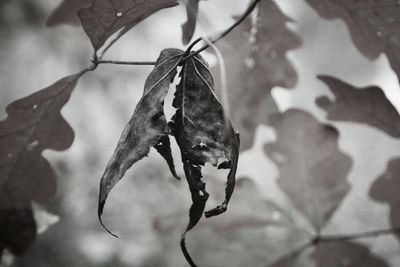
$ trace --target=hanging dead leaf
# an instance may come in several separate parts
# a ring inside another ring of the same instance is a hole
[[[227,180],[224,202],[219,206],[205,213],[206,217],[210,217],[225,212],[235,186],[235,175],[237,167],[239,142],[238,135],[234,131],[230,124],[225,124],[224,112],[222,107],[214,93],[214,82],[207,64],[199,55],[191,58],[184,64],[180,75],[181,81],[177,87],[173,104],[177,111],[173,117],[170,126],[173,133],[180,148],[181,152],[184,169],[191,193],[193,203],[190,209],[189,219],[189,223],[185,232],[182,236],[181,245],[186,258],[192,266],[195,266],[185,248],[185,234],[193,228],[198,222],[202,216],[208,196],[205,186],[205,184],[202,180],[201,167],[208,163],[216,167],[226,169],[230,169]]]
[[[83,27],[93,46],[96,51],[101,48],[109,37],[120,30],[121,30],[120,35],[124,34],[137,24],[149,16],[162,9],[175,6],[178,4],[175,0],[148,0],[144,1],[134,0],[92,0],[92,3],[90,7],[81,9],[78,11],[78,15],[81,21]]]
[[[339,150],[338,145],[339,133],[333,126],[322,124],[307,112],[295,109],[291,109],[279,115],[273,116],[270,122],[276,131],[277,139],[275,143],[267,144],[265,148],[267,154],[279,167],[280,175],[278,179],[278,184],[283,191],[290,199],[295,207],[301,211],[310,221],[318,231],[326,223],[337,208],[350,189],[350,186],[346,179],[346,177],[351,168],[352,162],[350,157]]]
[[[293,31],[289,30],[286,24],[291,21],[272,0],[264,0],[259,3],[254,24],[251,17],[246,19],[226,37],[216,44],[223,54],[227,72],[227,82],[229,90],[229,100],[232,111],[231,118],[233,123],[241,135],[241,150],[247,149],[252,146],[256,127],[261,124],[269,125],[269,115],[276,113],[278,109],[271,95],[271,89],[276,86],[291,88],[297,83],[297,74],[292,64],[286,57],[286,53],[301,46],[301,39]],[[214,77],[218,77],[218,69],[213,67]]]
[[[394,137],[400,137],[400,118],[399,114],[380,88],[376,86],[371,86],[364,88],[357,88],[338,79],[329,76],[319,75],[318,78],[328,85],[335,96],[335,100],[331,101],[327,96],[319,97],[316,101],[319,106],[328,112],[328,119],[338,121],[348,121],[361,123],[365,123],[371,126],[376,127],[384,131],[388,134]]]
[[[166,145],[165,141],[166,129],[167,124],[163,108],[164,103],[164,99],[175,76],[177,71],[178,64],[181,58],[182,51],[175,49],[166,49],[161,52],[159,57],[153,70],[148,77],[145,83],[143,96],[139,102],[132,117],[124,129],[117,146],[109,162],[101,179],[100,186],[98,213],[100,222],[107,196],[116,183],[120,180],[128,169],[136,162],[140,160],[147,155],[152,146],[158,147],[159,142],[163,142]],[[168,149],[161,153],[165,157],[166,154],[172,159],[168,154]],[[170,161],[167,161],[169,165],[174,164]]]
[[[0,249],[6,248],[16,254],[24,252],[34,240],[36,235],[36,225],[33,218],[31,200],[41,203],[46,203],[54,196],[56,188],[55,174],[48,162],[42,155],[43,150],[50,149],[61,151],[70,147],[73,141],[74,135],[73,130],[60,114],[61,109],[69,99],[71,94],[74,89],[79,78],[83,72],[61,79],[52,85],[33,94],[18,100],[8,105],[6,109],[8,117],[0,123]]]
[[[347,0],[306,0],[324,19],[334,19],[338,18],[343,19],[349,29],[353,41],[356,46],[364,55],[370,59],[376,59],[380,54],[385,53],[395,73],[400,77],[400,35],[398,29],[398,19],[400,15],[400,4],[398,0],[373,0],[369,1]]]

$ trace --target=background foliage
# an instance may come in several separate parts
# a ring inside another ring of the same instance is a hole
[[[227,67],[228,89],[233,124],[242,135],[237,187],[227,213],[211,219],[203,219],[195,230],[189,234],[188,246],[200,266],[400,266],[399,245],[400,235],[395,232],[351,240],[335,240],[338,236],[399,227],[399,128],[398,35],[396,30],[400,16],[398,1],[283,1],[262,0],[255,16],[251,16],[217,44],[223,55]],[[34,160],[41,160],[42,151],[56,172],[57,193],[53,200],[37,198],[33,191],[16,184],[16,194],[23,210],[29,209],[31,200],[37,201],[32,210],[38,228],[53,224],[39,236],[25,254],[12,262],[11,266],[185,266],[184,260],[179,251],[178,240],[186,225],[190,198],[186,183],[175,181],[162,159],[152,150],[148,159],[135,165],[109,198],[109,207],[104,216],[104,221],[124,239],[117,240],[99,228],[96,215],[98,180],[124,126],[131,115],[141,95],[145,78],[152,68],[147,66],[100,65],[97,70],[82,77],[69,102],[61,112],[66,121],[55,111],[51,126],[58,131],[44,136],[58,136],[55,141],[46,138],[47,145],[29,143]],[[45,29],[46,19],[50,16],[49,24],[63,23],[66,19],[52,12],[58,4],[51,1],[21,1],[1,1],[0,32],[1,106],[2,162],[7,162],[8,155],[3,134],[14,124],[12,115],[26,118],[24,114],[11,112],[31,103],[23,100],[5,109],[8,103],[48,86],[58,79],[88,66],[93,49],[82,29],[63,25]],[[180,25],[186,21],[185,5],[160,11],[134,27],[110,49],[107,58],[125,60],[155,60],[160,50],[166,47],[182,48]],[[195,36],[215,34],[229,26],[246,7],[247,1],[214,0],[200,2]],[[207,205],[213,208],[223,200],[224,177],[226,173],[207,168],[205,176],[212,197]],[[215,57],[210,49],[202,55],[214,66],[216,85],[220,83]],[[67,147],[56,145],[59,140],[73,145],[61,154],[46,148],[62,150]],[[68,124],[75,131],[74,142],[65,135]],[[178,175],[182,174],[179,156],[174,152]],[[60,83],[71,86],[77,76],[71,76]],[[1,190],[5,191],[4,180],[6,169],[2,167]],[[7,265],[11,256],[4,255],[2,264]],[[314,240],[319,234],[326,237],[325,241]],[[26,157],[28,167],[34,162],[31,157]],[[2,229],[1,237],[8,236],[7,229]],[[166,109],[167,116],[171,117],[175,111]],[[68,101],[68,93],[60,101]],[[172,151],[179,151],[175,142]],[[166,100],[173,102],[171,93]],[[0,220],[11,217],[3,215]]]

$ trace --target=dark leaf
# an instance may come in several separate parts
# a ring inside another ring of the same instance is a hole
[[[306,112],[294,109],[291,109],[282,114],[274,116],[271,120],[272,126],[276,129],[277,139],[275,143],[267,144],[265,148],[268,155],[277,165],[280,171],[280,175],[278,179],[278,184],[290,199],[295,207],[303,213],[317,229],[320,229],[328,220],[346,195],[350,188],[346,178],[352,164],[351,158],[339,150],[338,145],[338,131],[332,126],[319,123],[316,119]]]
[[[272,264],[267,267],[294,267],[298,259],[302,252],[310,246],[311,245],[308,244],[304,245],[283,257],[279,259]]]
[[[400,76],[400,35],[398,29],[398,19],[400,16],[400,5],[398,0],[371,0],[367,1],[351,0],[306,0],[323,18],[330,19],[342,18],[349,29],[353,41],[357,48],[367,57],[371,59],[375,59],[382,53],[386,54],[393,70]]]
[[[183,33],[182,37],[182,41],[185,45],[189,43],[193,36],[196,26],[198,11],[199,0],[189,0],[186,2],[186,6],[187,20],[182,26],[182,33]]]
[[[177,67],[181,57],[182,51],[175,49],[164,49],[161,53],[153,70],[148,77],[145,83],[143,96],[139,102],[132,117],[124,129],[114,153],[109,161],[100,183],[100,188],[98,214],[101,223],[101,217],[106,199],[111,190],[133,164],[148,154],[150,148],[158,144],[161,137],[164,136],[167,124],[163,108],[164,103],[164,99],[175,76]]]
[[[109,37],[121,29],[121,34],[125,33],[137,24],[149,16],[161,9],[175,6],[178,3],[174,0],[148,0],[144,1],[136,0],[92,0],[92,5],[87,8],[83,8],[77,12],[86,33],[90,39],[95,50],[101,48]]]
[[[339,242],[326,242],[318,244],[313,252],[311,256],[315,261],[318,267],[335,267],[339,266],[354,267],[390,267],[385,261],[377,256],[372,254],[369,249],[363,245],[351,242],[337,241]]]
[[[36,225],[34,221],[31,206],[31,200],[41,203],[47,203],[53,196],[56,190],[56,184],[55,175],[47,160],[42,155],[42,151],[46,149],[52,149],[60,151],[69,148],[73,142],[74,134],[70,126],[59,113],[61,109],[69,99],[72,92],[82,72],[63,78],[50,86],[24,98],[17,100],[6,107],[8,117],[0,123],[0,247],[9,249],[14,253],[22,253],[34,241],[36,233]]]
[[[166,134],[162,136],[159,141],[154,147],[163,157],[166,161],[172,174],[176,179],[180,180],[180,178],[176,173],[171,150],[170,144],[170,140],[168,135]]]
[[[190,218],[186,233],[196,225],[202,216],[208,196],[206,191],[205,184],[202,180],[201,167],[208,163],[216,167],[219,165],[219,161],[221,160],[230,162],[230,171],[228,175],[225,193],[225,200],[221,205],[211,210],[206,212],[206,217],[214,216],[226,211],[228,203],[231,197],[235,184],[235,175],[237,166],[239,139],[229,122],[226,126],[223,109],[214,93],[214,84],[213,79],[207,64],[199,55],[188,60],[182,68],[181,75],[181,81],[177,87],[173,104],[177,111],[172,119],[171,126],[172,131],[180,148],[181,152],[184,169],[191,193],[193,203],[190,209]],[[195,266],[186,251],[184,243],[185,234],[182,235],[181,243],[185,256],[192,265]]]
[[[333,77],[320,75],[318,78],[328,85],[335,96],[335,100],[331,101],[327,96],[319,97],[316,101],[319,106],[328,112],[328,119],[339,121],[347,121],[365,123],[373,127],[377,127],[394,137],[400,137],[400,117],[396,109],[386,97],[382,90],[376,86],[371,86],[364,88],[356,88],[351,85]]]
[[[297,79],[297,75],[291,63],[286,57],[286,53],[290,50],[300,47],[302,41],[296,34],[287,28],[286,23],[292,21],[286,17],[272,0],[264,0],[259,3],[257,18],[257,23],[253,25],[250,17],[243,21],[240,25],[221,41],[216,44],[223,54],[227,70],[227,82],[229,90],[229,100],[232,111],[231,118],[233,123],[241,135],[241,150],[247,149],[251,147],[256,129],[259,124],[269,124],[269,116],[279,111],[271,95],[271,89],[276,86],[280,86],[288,88],[295,86]],[[214,68],[213,72],[218,73],[218,69]]]
[[[54,26],[62,24],[64,24],[79,25],[80,23],[79,19],[77,15],[77,11],[81,9],[90,5],[91,1],[92,0],[64,0],[50,15],[46,22],[47,26]]]
[[[391,223],[394,228],[399,228],[400,226],[400,168],[400,157],[391,160],[388,165],[386,170],[372,185],[369,193],[372,198],[380,202],[383,202],[388,204],[390,208],[390,217]],[[400,242],[400,233],[397,231],[397,237]]]

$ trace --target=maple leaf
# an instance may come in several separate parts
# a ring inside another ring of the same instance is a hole
[[[271,89],[276,86],[280,86],[288,88],[295,86],[297,79],[297,74],[291,63],[286,57],[286,53],[290,50],[300,47],[301,39],[292,31],[287,28],[286,23],[291,21],[272,0],[264,0],[259,3],[256,16],[256,23],[252,25],[252,18],[247,18],[227,36],[217,44],[224,57],[227,73],[227,82],[229,90],[229,104],[233,107],[231,117],[233,123],[241,135],[241,150],[251,148],[256,128],[261,124],[269,125],[269,116],[279,111],[271,95]],[[217,67],[212,70],[217,73]]]
[[[292,109],[281,114],[273,116],[271,120],[272,127],[276,129],[277,137],[276,142],[265,145],[266,154],[275,162],[279,169],[280,175],[277,182],[279,186],[290,199],[294,206],[299,210],[307,217],[317,230],[321,229],[339,205],[350,189],[350,186],[346,179],[346,177],[351,168],[352,162],[351,158],[339,150],[338,145],[338,139],[339,135],[337,129],[332,126],[319,123],[312,115],[300,110]]]
[[[81,21],[83,27],[93,46],[96,51],[101,48],[109,37],[121,29],[119,36],[124,34],[137,24],[149,16],[162,9],[175,6],[178,4],[175,0],[148,0],[144,1],[136,0],[92,0],[92,3],[90,7],[81,9],[78,11],[78,15]]]
[[[343,19],[349,29],[353,41],[356,47],[367,57],[371,59],[376,59],[382,53],[386,54],[392,68],[400,80],[400,35],[398,29],[398,19],[400,15],[400,5],[398,0],[372,0],[368,1],[348,0],[306,0],[324,19],[333,19],[338,18]]]
[[[77,11],[81,9],[90,5],[91,1],[92,0],[65,0],[59,4],[52,12],[46,22],[47,26],[54,26],[62,24],[79,25],[80,23],[79,19],[77,15]]]
[[[83,72],[61,79],[52,85],[33,94],[18,100],[8,105],[6,109],[8,117],[0,123],[0,250],[7,248],[16,255],[24,252],[34,240],[36,235],[36,224],[33,218],[31,203],[33,200],[39,203],[48,203],[54,195],[56,190],[55,174],[48,162],[42,155],[43,150],[50,149],[61,151],[70,147],[73,141],[74,133],[70,126],[63,118],[60,113],[61,109],[68,100],[79,78]]]
[[[390,206],[390,217],[391,223],[394,228],[400,228],[400,197],[399,193],[400,187],[400,181],[399,177],[400,173],[400,156],[391,160],[388,164],[386,171],[380,176],[377,179],[371,186],[369,194],[371,198],[377,201],[385,203]],[[400,234],[398,231],[396,234],[398,240],[400,241]]]
[[[185,45],[189,43],[193,36],[196,27],[196,23],[197,21],[199,0],[189,0],[186,2],[186,6],[187,20],[182,26],[182,33],[183,33],[182,37],[182,41]]]
[[[101,217],[108,194],[115,185],[123,176],[128,169],[136,162],[141,159],[149,153],[150,147],[154,146],[158,146],[164,158],[166,157],[172,159],[172,156],[168,155],[168,149],[165,148],[166,142],[165,138],[167,124],[163,108],[164,103],[164,99],[175,76],[177,67],[183,52],[176,49],[164,49],[160,55],[153,70],[148,77],[145,83],[143,95],[136,108],[133,115],[124,129],[117,146],[109,162],[101,179],[100,188],[98,214],[101,223]],[[172,163],[167,160],[170,167]],[[161,141],[164,145],[159,144]],[[172,170],[173,174],[176,171]]]
[[[340,265],[348,267],[357,267],[361,266],[366,267],[390,267],[383,259],[371,253],[368,247],[358,243],[343,241],[338,241],[336,242],[324,242],[317,245],[311,255],[315,262],[316,266],[323,267],[328,267]]]
[[[328,97],[324,96],[317,98],[316,104],[328,112],[328,119],[338,121],[348,121],[368,124],[368,125],[379,128],[388,134],[394,137],[400,137],[400,116],[396,109],[386,97],[382,89],[376,86],[371,86],[363,88],[357,88],[338,79],[330,76],[319,75],[318,78],[326,84],[327,84],[335,96],[335,100],[331,101]]]

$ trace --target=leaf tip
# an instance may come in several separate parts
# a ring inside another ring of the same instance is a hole
[[[99,201],[98,208],[98,218],[101,225],[108,233],[117,238],[120,239],[120,237],[109,230],[104,224],[102,220],[102,217],[101,217],[103,213],[105,202],[105,200],[101,201]]]

